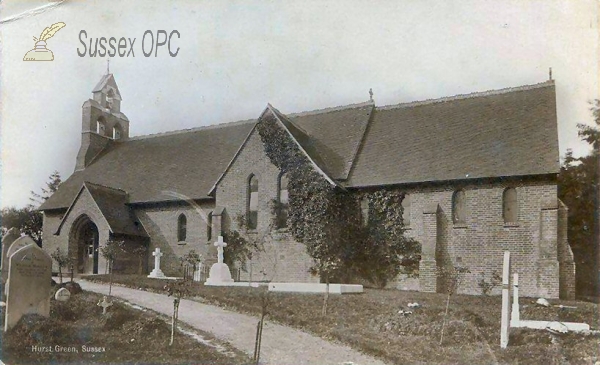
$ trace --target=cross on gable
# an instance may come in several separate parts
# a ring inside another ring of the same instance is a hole
[[[160,257],[164,254],[160,252],[160,248],[156,248],[154,252],[151,254],[156,257]]]
[[[224,242],[223,237],[224,236],[219,235],[218,237],[218,241],[214,243],[215,246],[219,248],[222,248],[227,246],[227,243]]]

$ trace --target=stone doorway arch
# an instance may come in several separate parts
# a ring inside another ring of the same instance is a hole
[[[99,258],[99,233],[97,225],[87,215],[83,214],[76,219],[72,225],[69,237],[69,251],[71,256],[74,260],[74,269],[76,273],[85,274],[98,274]]]

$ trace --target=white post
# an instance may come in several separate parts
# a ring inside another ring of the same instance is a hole
[[[513,295],[512,310],[510,324],[511,327],[519,327],[520,318],[519,299],[519,291],[518,287],[519,283],[518,277],[518,273],[513,273]]]
[[[501,333],[500,344],[503,349],[507,347],[508,343],[509,328],[510,314],[509,310],[510,302],[509,284],[510,280],[510,254],[509,250],[504,252],[503,266],[502,289],[502,302],[501,325]]]

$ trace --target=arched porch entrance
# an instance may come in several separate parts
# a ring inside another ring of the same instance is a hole
[[[99,248],[99,233],[96,224],[86,215],[82,215],[76,219],[72,226],[69,245],[69,251],[73,253],[76,252],[76,256],[71,253],[71,257],[75,259],[75,272],[83,274],[98,274]]]

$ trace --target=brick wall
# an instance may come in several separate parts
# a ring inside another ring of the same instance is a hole
[[[159,247],[163,255],[161,259],[161,270],[168,276],[182,276],[181,269],[178,259],[192,250],[202,255],[204,259],[210,260],[212,256],[216,257],[216,250],[211,250],[212,242],[216,241],[216,234],[211,241],[207,236],[207,216],[214,208],[214,203],[205,203],[197,206],[169,204],[150,208],[140,208],[135,211],[136,215],[150,237],[149,256],[149,270],[154,269],[154,261],[151,252]],[[177,234],[178,230],[178,218],[181,214],[185,214],[187,221],[187,233],[185,241],[179,242]]]
[[[241,273],[241,280],[249,280],[252,270],[252,280],[261,280],[307,282],[319,282],[318,277],[313,276],[307,271],[312,263],[304,245],[294,241],[285,230],[276,230],[271,234],[265,235],[273,219],[270,202],[277,197],[278,179],[280,172],[277,167],[272,164],[264,152],[263,146],[258,131],[254,130],[230,168],[217,186],[216,199],[216,205],[225,207],[226,215],[226,225],[243,233],[243,227],[239,227],[236,217],[246,213],[249,176],[253,174],[257,177],[259,186],[259,194],[258,225],[256,231],[246,233],[249,238],[264,237],[264,252],[254,256],[247,266],[247,271]]]
[[[466,274],[458,293],[480,294],[481,290],[477,284],[483,275],[489,283],[493,271],[501,272],[503,251],[507,250],[511,252],[513,272],[519,272],[521,292],[527,296],[544,295],[548,297],[558,297],[558,288],[559,278],[557,252],[557,209],[542,210],[546,201],[556,200],[556,185],[551,182],[524,182],[473,183],[457,186],[448,184],[442,186],[416,187],[402,189],[411,195],[411,225],[406,233],[429,247],[432,236],[437,237],[435,252],[436,265],[432,265],[430,253],[424,255],[420,272],[420,291],[436,291],[431,270],[436,267],[452,265],[469,267],[471,274]],[[505,225],[502,213],[502,200],[503,190],[508,187],[516,187],[518,198],[518,223]],[[452,194],[458,188],[462,188],[466,195],[466,223],[460,225],[452,223]],[[439,205],[435,227],[431,221],[431,206]],[[438,281],[437,291],[444,290],[443,284]],[[499,293],[500,288],[496,288],[491,294]]]
[[[576,292],[575,287],[576,269],[573,254],[568,242],[567,230],[568,226],[568,209],[564,203],[559,200],[558,215],[558,233],[557,237],[558,249],[559,273],[560,285],[559,283],[560,293],[560,298],[565,299],[574,300]]]
[[[84,189],[71,209],[63,224],[59,235],[54,235],[62,218],[62,214],[46,212],[44,216],[44,221],[43,234],[44,240],[43,249],[50,254],[59,246],[63,252],[69,252],[71,257],[77,257],[77,251],[78,249],[76,240],[69,240],[73,232],[73,225],[85,215],[96,225],[99,235],[99,247],[102,247],[110,237],[110,229],[93,199],[87,190]],[[106,261],[99,253],[98,266],[98,273],[104,273],[106,265]],[[53,271],[59,269],[53,261]]]

